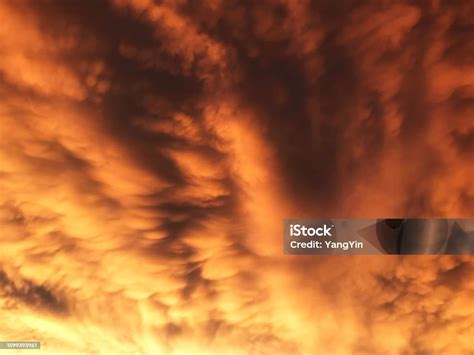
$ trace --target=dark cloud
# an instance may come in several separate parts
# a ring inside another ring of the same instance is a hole
[[[7,309],[11,307],[16,308],[18,307],[17,302],[23,303],[37,310],[51,312],[57,314],[68,314],[68,306],[67,302],[44,285],[38,285],[29,280],[23,280],[19,282],[11,280],[4,271],[0,271],[0,297],[7,300],[6,301],[5,305]]]

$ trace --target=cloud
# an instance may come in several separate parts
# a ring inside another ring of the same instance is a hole
[[[467,353],[472,350],[472,257],[288,257],[281,254],[281,219],[289,217],[367,217],[380,216],[473,217],[470,159],[473,71],[469,61],[469,1],[418,4],[402,1],[386,3],[343,1],[211,2],[118,0],[96,4],[73,1],[3,2],[0,6],[0,96],[0,246],[0,334],[8,339],[41,341],[44,352],[227,353]]]
[[[18,286],[3,272],[0,272],[1,292],[2,299],[6,300],[6,305],[7,309],[10,307],[17,307],[17,305],[9,303],[8,300],[22,302],[35,307],[59,313],[63,312],[67,310],[67,305],[62,301],[43,285],[34,285],[30,280],[25,280],[22,285]]]

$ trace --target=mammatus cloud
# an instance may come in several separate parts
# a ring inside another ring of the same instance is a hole
[[[466,354],[473,351],[473,257],[290,257],[282,255],[281,219],[287,217],[366,217],[421,216],[472,217],[474,212],[472,181],[473,102],[472,31],[473,11],[469,1],[398,2],[326,1],[211,1],[207,2],[126,0],[96,2],[70,1],[4,1],[0,7],[0,340],[39,340],[45,353],[231,353],[302,353],[425,353]]]

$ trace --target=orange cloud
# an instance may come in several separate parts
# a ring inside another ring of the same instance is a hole
[[[44,353],[77,352],[157,354],[378,353],[435,353],[466,354],[472,352],[473,257],[306,257],[283,256],[281,220],[288,217],[472,217],[474,211],[472,181],[472,98],[474,83],[472,64],[465,60],[473,51],[468,39],[470,2],[419,4],[397,1],[389,4],[315,1],[209,2],[116,0],[98,3],[52,1],[33,3],[6,1],[0,4],[0,243],[0,340],[38,340]]]

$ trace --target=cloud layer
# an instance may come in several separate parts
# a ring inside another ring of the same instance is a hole
[[[474,77],[472,35],[474,12],[469,1],[435,1],[418,4],[408,1],[185,1],[119,0],[98,2],[70,1],[5,1],[0,2],[0,310],[0,340],[38,340],[44,353],[208,353],[212,354],[423,353],[467,354],[473,351],[473,257],[290,257],[282,255],[281,219],[288,217],[474,217],[472,175]]]

